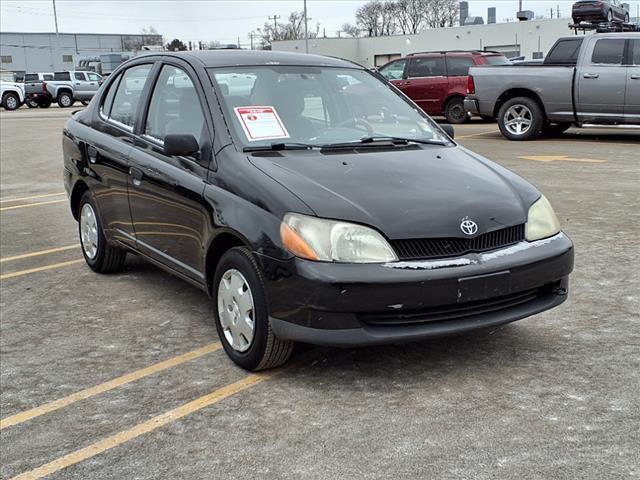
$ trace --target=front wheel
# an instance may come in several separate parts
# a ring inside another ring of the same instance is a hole
[[[607,13],[606,19],[607,17],[607,22],[610,23],[613,21],[613,14],[611,8]]]
[[[7,92],[2,98],[2,106],[7,110],[15,110],[20,107],[20,100],[17,94],[11,92]]]
[[[461,98],[455,98],[448,101],[445,107],[444,113],[447,120],[450,124],[460,124],[465,123],[469,120],[469,116],[464,107],[464,100]]]
[[[250,251],[243,247],[236,247],[227,251],[222,257],[216,269],[212,289],[212,295],[215,301],[214,310],[214,320],[219,337],[228,356],[238,365],[246,370],[255,371],[276,367],[286,362],[290,356],[293,348],[293,342],[282,340],[276,337],[269,323],[268,306],[263,282],[259,267]]]
[[[73,106],[74,100],[71,94],[67,92],[63,92],[58,95],[57,102],[60,108],[65,108]]]
[[[498,125],[502,133],[507,139],[519,141],[530,140],[537,138],[540,134],[545,120],[543,111],[539,103],[534,99],[527,97],[517,97],[507,101],[500,109],[498,116]]]
[[[78,215],[78,220],[79,234],[83,255],[90,268],[99,273],[110,273],[122,270],[126,256],[127,251],[108,244],[106,240],[99,216],[96,204],[91,194],[88,190],[83,195],[80,201]]]

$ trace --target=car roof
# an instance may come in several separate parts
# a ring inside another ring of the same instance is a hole
[[[433,51],[417,52],[408,54],[407,57],[411,57],[425,55],[441,54],[462,55],[469,55],[492,56],[503,55],[502,52],[486,50],[447,50],[443,51]]]
[[[321,66],[355,68],[365,68],[353,62],[333,57],[291,52],[250,50],[210,50],[175,52],[153,52],[154,56],[169,56],[180,57],[190,61],[199,61],[206,67],[252,66],[267,65]]]

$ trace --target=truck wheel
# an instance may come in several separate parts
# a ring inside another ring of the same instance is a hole
[[[544,122],[544,114],[538,102],[532,98],[526,97],[517,97],[507,101],[500,109],[498,116],[498,124],[502,134],[509,140],[531,140],[538,137],[542,129]]]
[[[25,103],[27,104],[28,108],[36,108],[38,107],[38,103],[36,100],[32,99],[27,99]]]
[[[610,23],[613,21],[613,14],[611,9],[607,12],[606,20],[609,24]]]
[[[59,107],[64,108],[70,107],[72,106],[74,102],[73,98],[71,94],[67,92],[63,92],[58,95],[57,102],[59,106]]]
[[[469,116],[464,107],[464,100],[461,98],[455,98],[448,101],[445,107],[444,113],[447,120],[450,124],[460,124],[465,123],[469,120]]]
[[[99,273],[109,273],[121,271],[126,257],[127,251],[122,249],[108,244],[103,231],[96,204],[90,192],[86,191],[83,195],[80,201],[78,215],[78,219],[79,235],[82,248],[82,252],[86,262],[90,268]]]
[[[15,110],[20,107],[20,101],[18,95],[12,92],[7,92],[2,98],[2,106],[7,110]]]
[[[52,103],[52,99],[49,97],[48,97],[41,99],[39,102],[39,107],[42,108],[48,108],[50,107]]]
[[[543,135],[552,136],[556,136],[560,135],[570,128],[572,125],[572,123],[563,122],[559,123],[545,123],[542,128]]]
[[[275,335],[270,325],[265,290],[260,270],[250,251],[243,247],[236,247],[227,251],[220,260],[216,270],[212,287],[212,296],[215,302],[214,309],[214,318],[219,337],[228,356],[238,365],[247,370],[256,371],[275,367],[288,361],[293,348],[293,342],[279,339]]]

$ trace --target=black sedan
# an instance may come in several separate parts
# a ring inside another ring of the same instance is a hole
[[[454,143],[452,129],[439,127],[405,96],[378,75],[346,61],[323,57],[275,52],[219,51],[162,54],[140,57],[121,65],[106,81],[87,109],[73,115],[63,131],[64,181],[88,266],[102,274],[122,269],[127,253],[135,253],[209,293],[214,301],[213,319],[226,352],[239,365],[252,371],[275,366],[289,359],[294,340],[322,345],[351,346],[406,342],[504,324],[553,308],[567,299],[569,275],[573,268],[573,247],[546,198],[534,187],[510,171]]]
[[[572,13],[572,17],[575,24],[579,23],[583,21],[595,22],[622,23],[628,23],[630,19],[629,11],[625,7],[620,0],[611,0],[607,1],[595,0],[581,0],[573,4]]]

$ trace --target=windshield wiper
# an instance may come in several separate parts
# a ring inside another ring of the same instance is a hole
[[[366,136],[354,142],[347,142],[321,145],[323,149],[342,148],[348,148],[371,144],[373,146],[377,143],[382,143],[384,142],[396,145],[406,145],[410,143],[437,145],[445,146],[446,143],[438,140],[424,139],[418,139],[390,136]]]
[[[269,145],[249,146],[243,148],[243,152],[267,151],[274,150],[274,151],[281,150],[307,150],[320,147],[317,145],[303,143],[291,142],[274,142]]]

